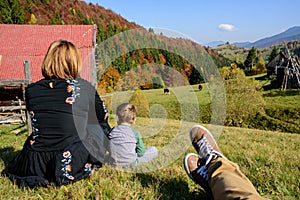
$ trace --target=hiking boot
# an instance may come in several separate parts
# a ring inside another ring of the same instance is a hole
[[[208,169],[205,164],[206,162],[206,160],[202,158],[199,157],[199,155],[192,153],[190,153],[185,156],[183,161],[184,167],[185,170],[188,176],[197,184],[198,184],[204,189],[208,192],[210,193],[211,191],[208,184]]]
[[[205,159],[206,162],[205,165],[208,165],[210,162],[218,157],[226,158],[221,152],[217,145],[217,144],[212,134],[204,127],[200,125],[194,125],[190,130],[190,137],[192,144],[197,152],[201,158]]]

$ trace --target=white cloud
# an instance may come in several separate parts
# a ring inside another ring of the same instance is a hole
[[[218,28],[220,29],[218,30],[225,31],[229,31],[227,32],[233,31],[237,29],[236,27],[230,24],[219,24]]]

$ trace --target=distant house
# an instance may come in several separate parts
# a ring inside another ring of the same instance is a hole
[[[26,83],[24,68],[24,62],[27,61],[30,66],[30,73],[31,81],[34,82],[42,78],[41,69],[41,64],[49,46],[54,40],[61,39],[67,40],[75,44],[79,50],[80,50],[83,62],[83,68],[80,76],[95,85],[96,83],[95,57],[96,33],[96,26],[92,25],[32,25],[0,24],[0,88],[9,85],[18,85],[21,83]]]
[[[5,123],[16,123],[25,122],[26,118],[24,100],[25,100],[24,93],[26,86],[31,82],[36,82],[42,78],[41,67],[43,59],[50,44],[54,41],[60,39],[68,40],[76,45],[81,54],[83,62],[81,77],[89,81],[96,87],[95,45],[96,47],[96,26],[92,25],[32,25],[0,24],[0,124]]]

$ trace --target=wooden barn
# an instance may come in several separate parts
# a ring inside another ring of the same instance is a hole
[[[89,81],[96,86],[96,72],[95,57],[96,35],[97,26],[93,25],[28,25],[6,24],[0,24],[0,108],[1,114],[0,119],[0,123],[20,122],[24,122],[25,117],[24,116],[25,105],[24,93],[26,86],[31,82],[36,82],[42,78],[41,65],[44,57],[50,44],[54,41],[60,39],[65,39],[75,44],[79,50],[81,54],[83,62],[81,77]]]

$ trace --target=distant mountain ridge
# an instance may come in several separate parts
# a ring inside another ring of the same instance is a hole
[[[300,40],[300,26],[294,26],[296,27],[292,27],[285,31],[281,33],[277,34],[273,36],[264,38],[252,43],[250,43],[244,46],[241,47],[243,47],[252,48],[250,47],[261,48],[265,48],[270,46],[279,44],[283,42],[288,42],[294,40]]]
[[[251,43],[252,42],[235,42],[231,44],[241,47],[249,48],[253,47],[258,48],[264,48],[269,47],[273,45],[277,45],[282,43],[283,42],[288,42],[294,40],[300,40],[300,26],[295,26],[290,28],[285,31],[275,35],[261,39]],[[223,41],[213,41],[215,42],[211,42],[203,45],[206,46],[215,47],[227,43]]]

